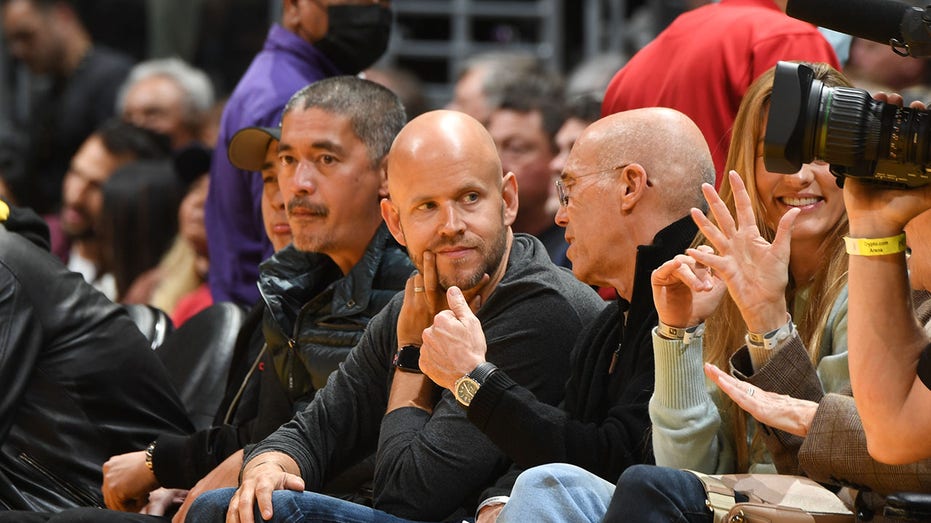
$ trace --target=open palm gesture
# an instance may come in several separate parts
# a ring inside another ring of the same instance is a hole
[[[785,290],[788,282],[788,269],[792,226],[798,214],[799,209],[791,209],[783,215],[779,222],[774,240],[771,244],[761,235],[754,216],[750,198],[740,177],[735,171],[730,171],[729,176],[735,201],[736,221],[723,201],[710,185],[704,183],[702,190],[717,226],[696,209],[692,209],[692,216],[699,228],[715,249],[714,253],[696,249],[688,249],[687,254],[699,262],[711,268],[716,276],[723,279],[749,330],[753,332],[764,333],[778,328],[786,322]]]

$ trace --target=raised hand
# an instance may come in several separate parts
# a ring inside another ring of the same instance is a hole
[[[714,276],[713,271],[688,255],[678,255],[653,271],[651,278],[654,300],[660,321],[670,326],[684,328],[696,325],[704,321],[718,306],[727,288],[721,279]],[[699,246],[699,250],[710,253],[714,251],[708,246]]]
[[[771,244],[761,235],[756,223],[750,198],[740,177],[735,171],[730,171],[729,178],[735,199],[736,221],[712,186],[704,183],[702,190],[717,224],[713,223],[697,209],[692,210],[692,216],[701,231],[717,251],[713,253],[697,249],[687,249],[687,254],[699,262],[713,269],[715,276],[723,279],[731,296],[739,309],[750,331],[762,333],[777,329],[786,322],[785,290],[788,282],[788,271],[792,225],[799,213],[799,209],[790,209],[780,219],[774,240]]]
[[[439,286],[435,261],[435,254],[426,250],[423,255],[423,270],[415,272],[407,281],[403,303],[398,319],[398,346],[411,345],[422,345],[422,331],[431,325],[434,317],[438,312],[447,308],[445,291]]]

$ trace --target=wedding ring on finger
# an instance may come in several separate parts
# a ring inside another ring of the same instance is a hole
[[[746,390],[746,395],[749,397],[753,397],[755,393],[756,388],[752,386],[748,386],[748,387]]]
[[[414,292],[416,293],[420,293],[425,291],[424,287],[419,287],[415,286],[414,288]]]

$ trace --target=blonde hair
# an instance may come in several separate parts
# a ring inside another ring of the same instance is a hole
[[[162,258],[158,266],[159,272],[162,276],[150,299],[149,304],[171,314],[181,298],[198,288],[206,280],[198,267],[198,253],[189,241],[178,235],[171,247]]]
[[[817,362],[823,332],[834,302],[847,282],[847,257],[842,239],[848,229],[847,217],[845,213],[831,230],[815,256],[824,261],[810,282],[794,282],[790,271],[785,300],[790,308],[798,292],[808,288],[808,300],[801,317],[792,317],[813,363]],[[775,235],[774,227],[764,221],[765,211],[754,180],[757,151],[764,132],[763,126],[767,114],[773,86],[774,68],[762,74],[746,91],[734,122],[733,133],[724,173],[734,170],[739,173],[748,191],[759,231],[767,241],[772,242]],[[744,344],[746,327],[739,310],[730,295],[726,294],[721,304],[706,321],[707,328],[703,343],[705,360],[723,369],[728,369],[730,357]],[[721,411],[733,410],[732,415],[727,417],[733,420],[738,473],[749,469],[748,446],[742,443],[746,440],[747,415],[722,394]],[[814,77],[828,86],[851,86],[850,82],[839,72],[824,63],[807,64],[814,70]],[[733,216],[735,208],[733,192],[726,175],[718,192]],[[693,246],[708,243],[700,232],[693,242]]]

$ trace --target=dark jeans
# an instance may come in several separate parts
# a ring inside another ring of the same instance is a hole
[[[95,508],[75,508],[56,513],[41,513],[14,511],[5,512],[0,510],[0,523],[114,523],[118,522],[153,523],[169,523],[171,518],[128,513]]]
[[[676,469],[646,465],[637,465],[627,469],[620,477],[614,494],[603,522],[607,523],[618,522],[673,523],[713,523],[713,513],[706,505],[706,494],[703,484],[694,474]]]
[[[291,523],[416,523],[363,505],[313,492],[296,492],[285,490],[278,490],[273,493],[273,513],[272,522]],[[192,505],[186,519],[186,523],[206,523],[223,522],[231,499],[236,489],[227,488],[207,492],[200,496]],[[262,521],[261,516],[256,506],[254,514],[257,522]]]

